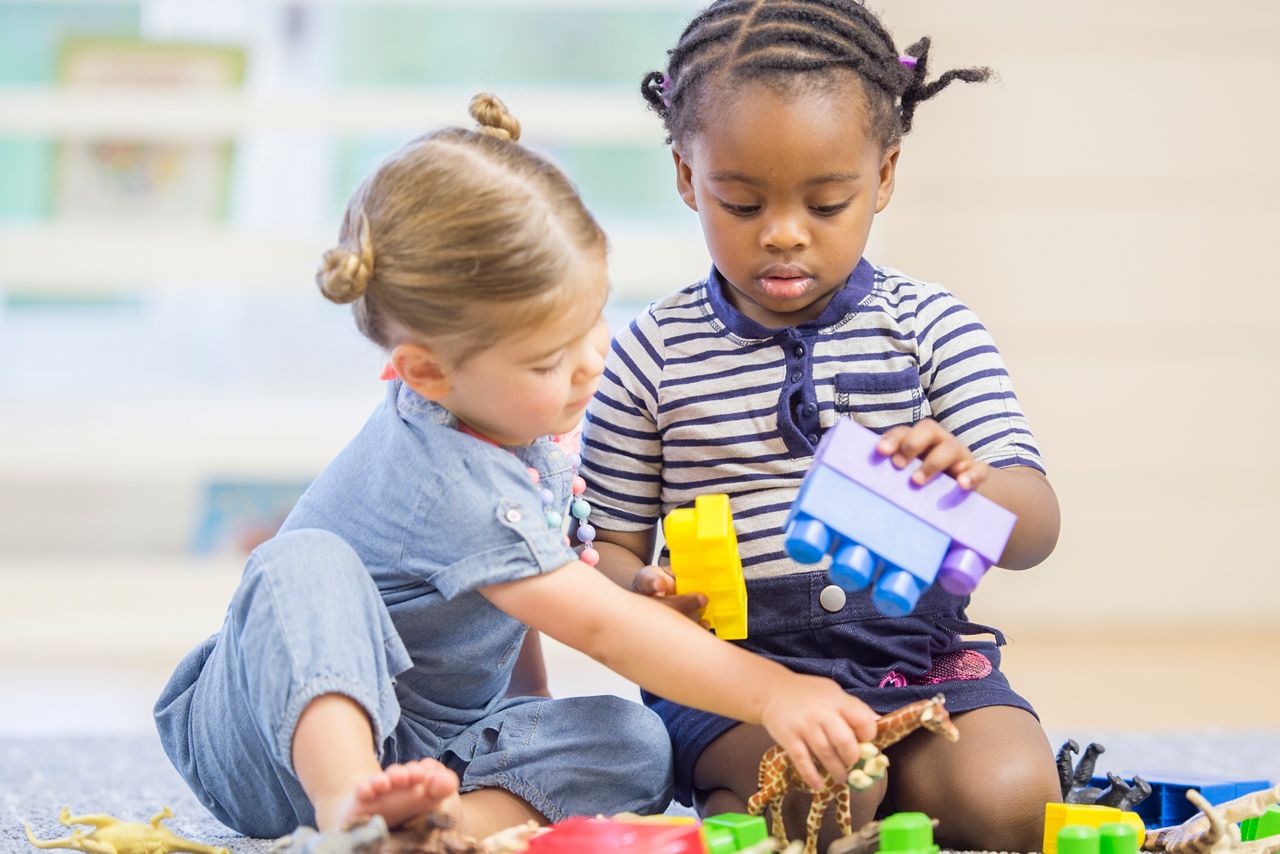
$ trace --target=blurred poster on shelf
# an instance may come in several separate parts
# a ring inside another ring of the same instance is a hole
[[[59,216],[74,217],[149,219],[177,222],[208,223],[225,217],[234,145],[233,140],[190,139],[96,138],[61,141],[55,161],[54,210]],[[72,37],[61,45],[58,78],[61,85],[100,92],[103,98],[109,99],[113,90],[198,94],[240,88],[244,79],[245,51],[231,46],[161,42],[124,38]]]

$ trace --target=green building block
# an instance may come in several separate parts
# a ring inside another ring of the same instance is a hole
[[[701,830],[706,849],[708,854],[737,854],[740,849],[734,840],[732,832],[724,828],[708,827],[704,825]]]
[[[903,812],[891,815],[882,821],[879,834],[879,851],[894,854],[938,854],[940,847],[933,843],[932,822],[928,816],[919,812]]]
[[[711,854],[721,854],[721,849],[714,847],[713,835],[720,838],[725,832],[729,834],[734,847],[722,850],[730,854],[764,841],[768,838],[766,822],[764,817],[735,813],[725,813],[703,819],[703,832]]]
[[[1248,819],[1241,823],[1241,829],[1242,841],[1252,841],[1280,834],[1280,805],[1272,805],[1261,816]]]
[[[1099,840],[1098,845],[1099,854],[1137,854],[1139,847],[1139,843],[1136,829],[1131,825],[1120,823],[1107,823],[1101,825],[1098,829]]]
[[[1057,839],[1058,854],[1100,854],[1100,835],[1098,829],[1081,825],[1069,825],[1064,827],[1059,831]]]

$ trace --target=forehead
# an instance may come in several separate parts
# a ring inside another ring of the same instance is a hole
[[[763,179],[800,181],[817,175],[864,170],[868,161],[879,162],[879,145],[869,132],[865,97],[858,85],[781,87],[760,82],[748,81],[722,90],[722,95],[714,100],[691,147],[695,168],[705,173],[736,172]]]
[[[559,286],[544,296],[535,298],[508,319],[512,331],[499,345],[513,355],[546,352],[566,344],[586,334],[593,327],[603,310],[608,294],[607,264],[602,253],[582,253],[579,261],[568,269]]]

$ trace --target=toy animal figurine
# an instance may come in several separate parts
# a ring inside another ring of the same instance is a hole
[[[1187,789],[1186,796],[1201,812],[1180,825],[1148,831],[1142,846],[1142,850],[1167,854],[1270,854],[1280,851],[1280,834],[1242,843],[1238,822],[1259,816],[1280,800],[1280,784],[1215,806],[1211,805],[1196,789]]]
[[[1073,767],[1073,756],[1080,753],[1079,745],[1069,738],[1058,751],[1056,761],[1063,800],[1067,804],[1090,804],[1115,807],[1122,810],[1132,811],[1135,806],[1150,796],[1152,789],[1149,783],[1138,776],[1134,777],[1132,785],[1113,773],[1107,773],[1108,786],[1105,790],[1091,785],[1097,758],[1106,749],[1102,744],[1090,743]]]
[[[850,773],[850,779],[838,783],[826,775],[822,790],[814,791],[798,777],[788,755],[779,745],[769,749],[762,758],[759,769],[759,790],[748,800],[748,813],[758,815],[769,809],[772,836],[785,839],[786,835],[781,807],[783,799],[791,788],[812,793],[813,797],[807,818],[804,854],[816,854],[818,833],[824,815],[831,803],[835,801],[837,822],[842,837],[853,834],[849,787],[864,788],[884,773],[889,761],[878,752],[898,742],[921,726],[955,743],[960,736],[944,706],[945,696],[940,693],[932,698],[907,705],[880,718],[877,723],[877,734],[871,743],[878,751],[860,761]]]
[[[179,837],[160,823],[174,815],[168,806],[150,819],[148,823],[126,822],[105,814],[92,814],[80,816],[71,816],[69,807],[64,806],[59,816],[60,823],[69,827],[76,824],[93,826],[93,830],[86,832],[79,828],[74,829],[70,836],[52,840],[40,840],[35,837],[29,824],[22,822],[27,838],[33,846],[43,849],[69,849],[96,854],[170,854],[174,852],[189,852],[193,854],[231,854],[227,848],[211,846]]]
[[[311,827],[301,826],[291,834],[276,840],[271,849],[272,854],[365,854],[376,843],[386,839],[389,833],[385,819],[381,816],[373,817],[342,830],[321,833]]]
[[[320,833],[309,827],[303,827],[291,834],[276,841],[272,849],[273,854],[481,854],[485,850],[480,844],[458,832],[453,817],[442,814],[427,814],[407,822],[403,827],[390,832],[383,817],[375,816],[337,831]]]

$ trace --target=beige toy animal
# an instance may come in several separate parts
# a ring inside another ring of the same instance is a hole
[[[1215,806],[1210,805],[1196,789],[1188,789],[1185,796],[1202,812],[1180,825],[1148,831],[1142,846],[1142,850],[1169,854],[1271,854],[1280,850],[1280,834],[1246,842],[1242,841],[1238,822],[1260,816],[1272,805],[1280,801],[1280,784]]]
[[[193,854],[231,854],[227,848],[210,846],[179,837],[160,823],[174,815],[169,806],[151,818],[149,823],[126,822],[105,814],[94,814],[71,817],[69,807],[64,807],[59,816],[60,823],[69,827],[76,824],[93,826],[93,830],[86,832],[77,827],[67,838],[41,841],[35,837],[28,823],[22,823],[30,844],[42,849],[69,849],[96,854],[171,854],[175,852],[189,852]]]

